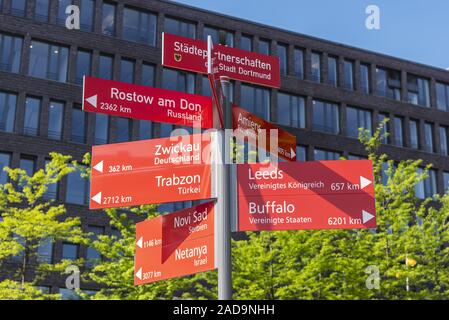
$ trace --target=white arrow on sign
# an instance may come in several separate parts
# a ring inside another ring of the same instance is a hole
[[[98,204],[100,204],[101,206],[102,202],[101,204],[102,196],[102,192],[97,193],[95,196],[94,195],[91,199]]]
[[[103,173],[104,161],[100,161],[100,162],[96,164],[93,168],[98,171],[98,172]]]
[[[140,238],[136,243],[136,244],[139,248],[143,248],[143,236],[141,237]]]
[[[142,268],[141,268],[135,273],[137,274],[135,274],[138,279],[142,280]]]
[[[86,99],[85,100],[90,103],[93,107],[97,108],[97,95],[93,95],[95,96],[92,96]]]
[[[362,219],[363,223],[365,223],[369,221],[375,217],[375,216],[364,210],[362,210]]]
[[[293,148],[291,148],[291,158],[294,158],[296,155],[295,150],[294,152]]]
[[[372,183],[372,181],[362,176],[360,176],[360,183],[361,189],[363,189]]]

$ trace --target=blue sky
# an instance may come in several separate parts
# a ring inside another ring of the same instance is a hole
[[[176,0],[178,2],[205,9],[309,35],[418,62],[446,69],[449,65],[449,0],[443,0],[306,0]],[[365,26],[365,8],[369,5],[377,5],[380,9],[381,30],[368,30]]]

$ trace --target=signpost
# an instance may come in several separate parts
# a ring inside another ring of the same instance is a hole
[[[214,236],[215,232],[214,213],[214,202],[209,202],[191,208],[137,223],[136,228],[135,272],[134,281],[135,285],[139,285],[215,269],[215,246]]]
[[[368,160],[350,160],[344,161],[287,162],[276,164],[241,164],[238,168],[238,231],[274,230],[331,229],[360,228],[372,228],[376,227],[375,214],[375,202],[373,181],[372,162]]]
[[[223,45],[215,44],[213,53],[220,76],[225,76],[235,80],[276,88],[280,88],[280,64],[278,56],[271,56],[230,47]],[[202,40],[193,39],[165,33],[162,34],[162,64],[165,66],[205,74],[207,73],[207,42]]]
[[[90,77],[85,77],[83,87],[83,110],[86,111],[106,114],[114,116],[168,123],[177,125],[207,128],[213,128],[212,103],[212,98],[168,90],[113,81]]]
[[[244,137],[248,137],[248,143],[255,143],[270,152],[271,141],[270,132],[272,130],[277,130],[278,147],[275,155],[288,161],[296,161],[296,137],[282,129],[268,122],[233,104],[232,114],[233,120],[233,129],[238,131],[235,133]],[[265,141],[260,145],[260,134],[261,130],[265,130]]]

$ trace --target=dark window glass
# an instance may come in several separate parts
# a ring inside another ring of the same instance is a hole
[[[88,267],[92,267],[95,263],[101,260],[101,256],[99,252],[95,249],[91,247],[87,248],[86,264]],[[88,232],[91,233],[89,238],[93,241],[97,240],[99,235],[103,235],[104,233],[104,227],[94,226],[88,226]]]
[[[66,202],[68,203],[81,205],[85,205],[88,203],[89,185],[89,180],[85,178],[81,177],[80,171],[77,169],[67,175],[67,179]]]
[[[372,121],[371,112],[367,110],[362,109],[353,107],[347,107],[347,133],[349,137],[358,138],[359,136],[359,128],[362,128],[366,130],[369,130],[372,135]]]
[[[26,13],[26,0],[15,0],[11,1],[11,14],[15,16],[24,17],[25,17]]]
[[[448,127],[439,126],[440,148],[440,153],[443,155],[449,155],[449,145],[448,134],[449,130]]]
[[[360,87],[363,93],[369,94],[370,92],[370,88],[369,86],[370,82],[370,78],[369,65],[363,64],[361,64],[360,67]]]
[[[36,0],[35,5],[35,11],[34,16],[35,20],[43,22],[48,22],[49,16],[49,1],[51,0]]]
[[[154,87],[155,73],[155,67],[153,64],[143,63],[142,68],[142,85]]]
[[[21,158],[20,161],[19,167],[24,170],[29,177],[32,177],[34,173],[35,169],[35,160],[31,158]]]
[[[436,172],[435,170],[431,169],[429,170],[428,171],[428,178],[427,178],[423,181],[419,182],[415,187],[415,194],[417,198],[423,199],[427,197],[431,197],[435,194],[437,193]],[[422,168],[418,168],[417,172],[422,175],[423,170]]]
[[[381,138],[382,136],[381,142],[385,144],[388,144],[389,142],[389,135],[386,134],[389,132],[389,123],[386,123],[383,127],[381,131]],[[385,114],[379,113],[378,116],[378,123],[381,124],[388,116]]]
[[[394,117],[394,128],[395,138],[394,136],[395,141],[394,141],[396,146],[400,146],[400,147],[404,146],[403,135],[403,119],[399,117]]]
[[[78,253],[79,247],[77,244],[67,243],[63,243],[62,254],[62,259],[73,260],[79,259],[78,258]]]
[[[160,123],[160,127],[159,136],[161,138],[169,137],[174,129],[174,125],[169,124],[165,123]]]
[[[58,189],[59,183],[54,183],[47,186],[47,191],[44,193],[43,198],[47,200],[53,199],[57,199],[58,195]],[[47,166],[50,162],[50,160],[46,160],[45,163],[45,171]]]
[[[446,193],[449,189],[449,172],[443,172],[443,178],[444,192]]]
[[[301,49],[295,48],[294,51],[294,60],[295,76],[300,79],[304,79],[304,51]]]
[[[14,125],[16,109],[17,99],[17,95],[4,92],[0,92],[0,131],[9,132],[14,132]]]
[[[207,41],[207,37],[209,34],[212,38],[213,43],[216,44],[220,43],[220,30],[212,27],[205,26],[203,30],[203,40]],[[233,42],[234,37],[233,33],[232,33],[228,31],[222,30],[222,32],[225,32],[226,44],[227,46],[232,47],[233,47]]]
[[[0,70],[3,71],[18,73],[20,68],[20,63],[22,47],[23,40],[19,37],[15,37],[3,34],[0,33]]]
[[[240,48],[247,51],[252,51],[253,46],[252,37],[247,35],[242,35],[241,39]]]
[[[71,133],[71,140],[72,142],[81,143],[86,143],[86,139],[87,117],[87,113],[82,110],[81,110],[80,106],[76,105],[72,110]]]
[[[279,92],[277,96],[277,123],[288,126],[296,127],[301,128],[305,128],[305,105],[304,98]]]
[[[76,291],[72,289],[61,288],[60,287],[59,292],[61,296],[61,300],[80,300],[81,298],[77,293]]]
[[[63,121],[64,109],[64,104],[59,102],[50,101],[49,111],[48,132],[48,138],[50,139],[61,140],[62,136]]]
[[[39,129],[40,115],[41,103],[41,99],[29,97],[26,98],[25,109],[24,122],[23,131],[25,135],[31,135],[35,136],[38,135]]]
[[[400,72],[397,71],[384,69],[380,68],[376,68],[376,95],[387,97],[399,101],[401,100],[401,79]]]
[[[296,146],[296,160],[299,161],[306,161],[307,159],[307,148],[303,146]]]
[[[86,31],[91,32],[93,29],[94,22],[95,2],[94,0],[81,0],[80,5],[80,28],[82,31]]]
[[[146,139],[151,139],[153,130],[152,127],[152,122],[148,121],[140,120],[139,123],[139,139],[143,140]]]
[[[132,9],[125,7],[123,17],[123,38],[126,40],[143,43],[148,45],[155,46],[156,44],[156,31],[157,19],[156,15],[145,12]]]
[[[99,66],[99,77],[103,79],[110,80],[112,80],[113,76],[113,57],[108,55],[100,55]]]
[[[102,34],[109,36],[113,36],[115,35],[115,31],[116,9],[116,5],[109,3],[104,2],[102,5],[102,21],[101,30]]]
[[[317,131],[325,132],[329,133],[338,134],[340,133],[339,118],[339,106],[336,104],[328,102],[317,100],[313,100],[313,129]]]
[[[315,149],[314,152],[314,160],[318,161],[327,160],[337,160],[341,157],[340,153],[336,152],[318,149]]]
[[[328,84],[329,84],[336,87],[338,84],[337,59],[334,57],[330,57],[329,55],[328,60]]]
[[[270,103],[270,91],[259,87],[251,86],[241,84],[241,106],[245,109],[254,114],[268,121],[269,121]]]
[[[170,69],[163,69],[163,78],[162,87],[166,89],[185,92],[193,94],[195,91],[195,78],[194,74]]]
[[[66,8],[71,5],[72,5],[72,0],[58,0],[58,5],[57,24],[58,24],[62,26],[65,26],[67,17],[68,17],[68,14],[66,14]]]
[[[130,119],[118,117],[117,119],[116,117],[116,142],[123,142],[130,141],[131,131]]]
[[[354,90],[353,71],[353,63],[354,62],[345,60],[343,64],[344,66],[344,88],[351,90]]]
[[[30,53],[29,75],[40,78],[45,78],[65,82],[67,81],[68,57],[68,48],[49,44],[37,41],[32,41]]]
[[[75,82],[78,84],[82,85],[83,83],[83,77],[86,76],[90,76],[91,74],[91,53],[86,51],[79,50],[77,53],[76,72],[76,77]]]
[[[317,82],[321,82],[321,54],[317,53],[312,53],[311,56],[311,80]]]
[[[288,72],[288,46],[283,44],[279,44],[278,42],[277,49],[277,54],[280,60],[280,72],[282,75],[286,75]]]
[[[37,258],[39,263],[44,263],[51,264],[53,260],[53,239],[49,238],[47,238],[41,240],[37,249]]]
[[[51,287],[49,286],[36,286],[36,288],[42,292],[44,294],[50,294],[51,292]],[[1,4],[1,0],[0,2]]]
[[[158,205],[157,211],[160,213],[170,213],[174,212],[191,207],[192,205],[192,201],[180,201],[182,202],[169,203]]]
[[[194,38],[196,37],[196,25],[193,23],[188,22],[176,19],[166,17],[165,19],[164,26],[164,31],[170,34],[173,34],[185,37]]]
[[[366,160],[367,158],[363,156],[361,156],[349,154],[348,156],[348,160]]]
[[[123,82],[130,83],[134,83],[134,74],[135,62],[132,60],[125,59],[121,59],[120,70],[120,81]]]
[[[425,123],[424,126],[425,145],[425,151],[430,152],[434,152],[434,146],[433,127],[434,129],[433,124],[429,123]]]
[[[421,106],[426,107],[430,107],[430,100],[429,81],[426,79],[420,78],[414,75],[408,74],[407,77],[408,101],[410,103]]]
[[[108,115],[96,113],[95,116],[95,135],[94,144],[104,144],[108,143],[109,137],[109,119]]]
[[[0,153],[0,184],[4,184],[8,182],[8,175],[6,171],[4,171],[4,168],[10,166],[11,155],[7,153]]]
[[[410,134],[410,147],[413,149],[419,149],[419,138],[418,121],[414,120],[410,120],[409,124]]]
[[[259,41],[259,53],[267,55],[270,55],[270,41],[261,39]]]
[[[437,82],[436,85],[436,91],[437,109],[445,111],[449,111],[449,85],[446,85],[442,83]]]

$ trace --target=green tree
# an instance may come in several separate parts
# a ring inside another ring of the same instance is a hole
[[[9,177],[9,182],[0,186],[0,262],[2,273],[2,279],[7,279],[0,282],[0,299],[55,299],[60,295],[47,295],[36,289],[35,285],[51,272],[63,272],[67,265],[75,263],[70,261],[63,261],[52,264],[41,262],[37,253],[38,248],[48,241],[69,241],[75,243],[85,243],[85,239],[80,226],[80,220],[76,217],[67,217],[64,205],[56,203],[52,200],[46,200],[45,194],[48,190],[49,186],[59,182],[63,177],[74,170],[71,157],[51,152],[51,161],[43,168],[29,177],[24,169],[5,168]]]

